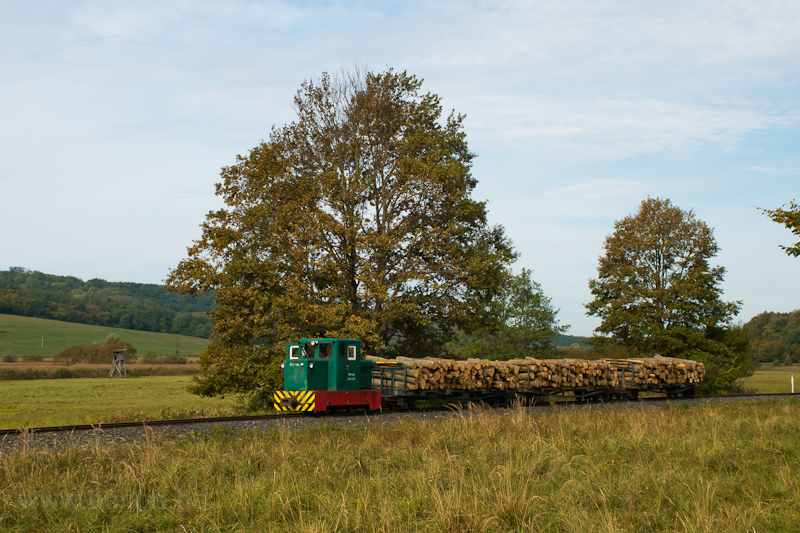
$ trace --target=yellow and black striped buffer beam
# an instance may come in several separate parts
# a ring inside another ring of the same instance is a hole
[[[315,410],[315,395],[314,391],[279,391],[274,393],[274,406],[277,411],[301,411],[306,412]]]

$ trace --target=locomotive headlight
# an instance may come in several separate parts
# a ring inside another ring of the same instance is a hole
[[[313,368],[314,364],[312,363],[310,363],[309,366],[309,368]]]
[[[282,369],[286,368],[285,367],[285,363],[282,363],[281,366]]]

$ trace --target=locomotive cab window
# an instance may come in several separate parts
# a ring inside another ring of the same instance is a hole
[[[319,345],[319,352],[318,357],[327,359],[332,357],[332,343],[323,343]]]
[[[290,359],[298,359],[299,357],[299,346],[291,346],[290,348],[289,355]]]
[[[351,360],[356,360],[356,346],[348,346],[348,352],[347,359],[353,361]]]

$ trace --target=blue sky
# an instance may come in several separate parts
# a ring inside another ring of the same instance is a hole
[[[714,262],[727,268],[724,298],[743,301],[741,321],[762,312],[800,309],[800,259],[787,257],[777,246],[793,242],[790,232],[761,215],[756,207],[776,207],[800,196],[800,5],[797,1],[699,0],[665,2],[544,0],[533,2],[146,2],[0,2],[0,270],[15,266],[87,279],[160,283],[184,256],[207,212],[220,204],[213,193],[220,169],[267,137],[271,127],[293,120],[292,98],[303,80],[361,64],[378,71],[390,66],[424,78],[424,89],[441,95],[445,107],[467,115],[466,136],[477,157],[473,170],[479,182],[474,197],[487,201],[491,223],[502,224],[521,255],[516,267],[529,267],[572,334],[589,335],[598,322],[582,306],[591,299],[586,280],[595,276],[604,237],[647,196],[667,197],[711,226],[722,251]]]

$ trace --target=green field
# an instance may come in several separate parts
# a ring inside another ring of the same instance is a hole
[[[0,356],[11,350],[21,357],[36,355],[51,357],[71,346],[82,344],[90,344],[97,340],[103,340],[109,333],[114,333],[137,349],[139,356],[148,350],[153,350],[160,355],[176,354],[176,350],[181,355],[199,355],[210,342],[206,339],[177,335],[72,323],[11,315],[0,314]]]
[[[3,381],[0,385],[0,429],[22,427],[37,427],[58,425],[140,420],[144,418],[157,418],[182,413],[214,412],[220,410],[234,411],[236,401],[232,398],[203,398],[189,393],[185,388],[191,380],[191,376],[156,376],[158,377],[66,379],[22,381]]]
[[[627,410],[515,410],[506,414],[483,410],[458,412],[451,419],[421,420],[345,428],[329,425],[301,431],[285,429],[233,434],[220,429],[210,436],[164,437],[123,445],[92,442],[72,449],[23,449],[0,456],[0,529],[7,531],[256,531],[303,533],[321,532],[453,532],[476,533],[535,532],[796,532],[800,517],[800,402],[784,400]]]
[[[760,393],[787,393],[791,392],[791,376],[795,375],[795,392],[800,392],[800,365],[785,366],[775,367],[771,365],[762,365],[760,369],[755,372],[753,376],[740,380],[745,388]]]

